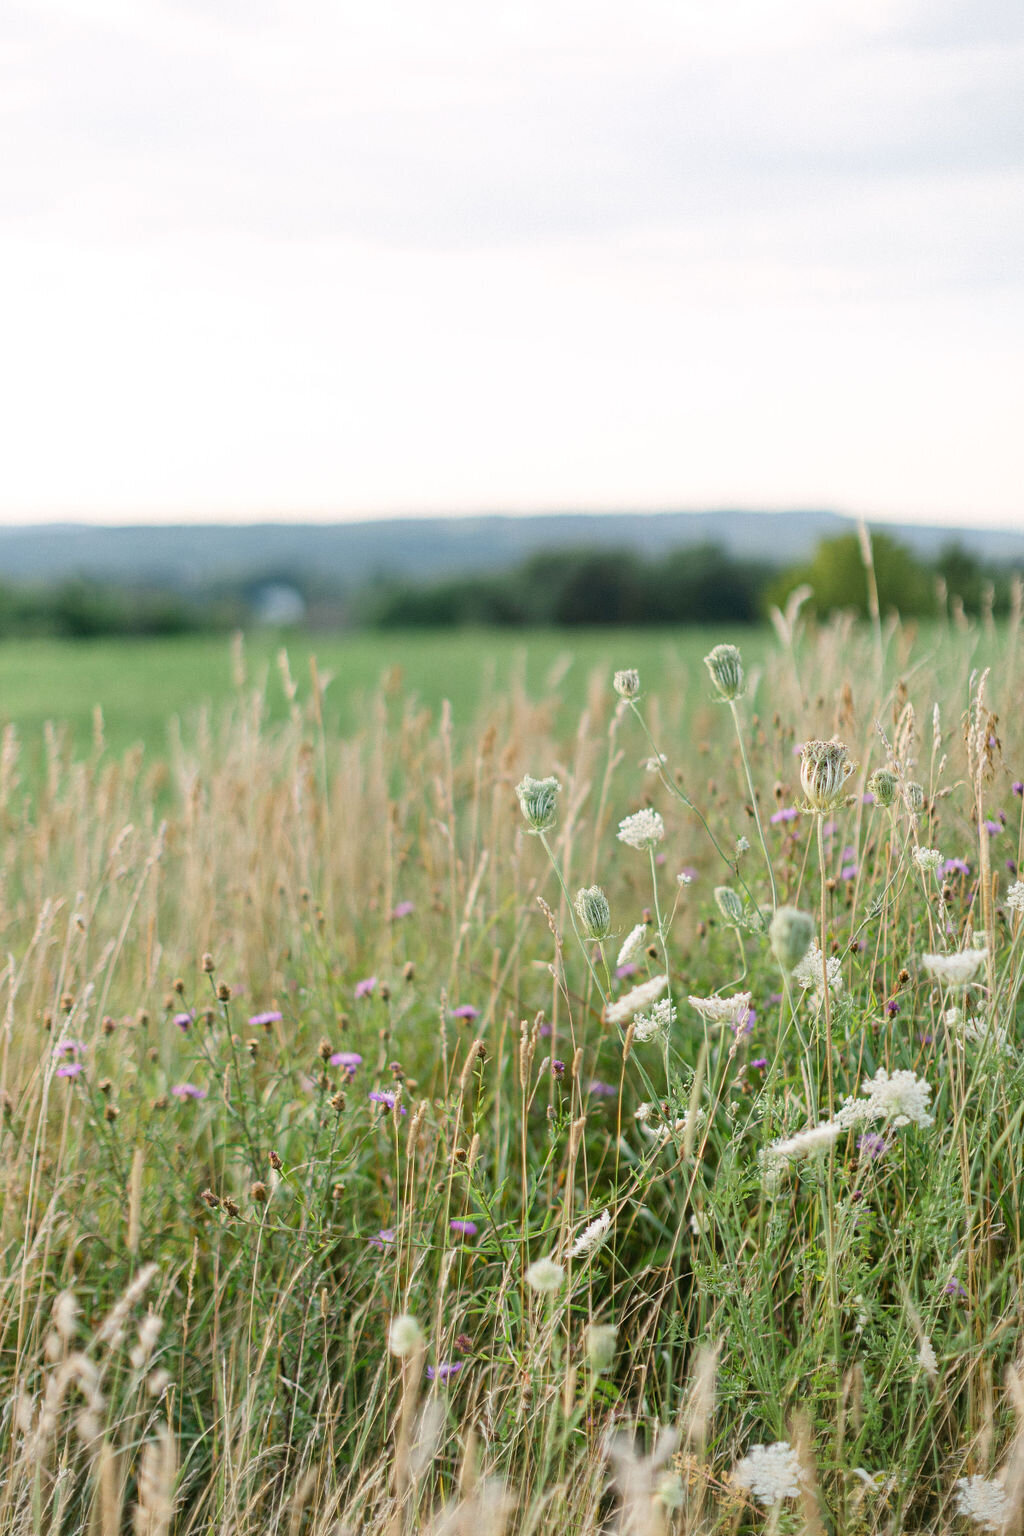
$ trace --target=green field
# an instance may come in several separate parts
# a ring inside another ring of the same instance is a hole
[[[325,711],[330,728],[351,732],[376,692],[382,689],[407,703],[412,697],[433,711],[449,699],[458,725],[475,714],[488,695],[519,686],[534,700],[555,697],[573,713],[583,703],[591,673],[625,665],[638,665],[654,687],[703,685],[701,659],[711,645],[730,637],[719,631],[686,629],[671,631],[460,631],[437,633],[272,636],[263,631],[246,637],[244,650],[247,684],[264,688],[270,718],[284,718],[287,706],[278,656],[283,647],[301,696],[310,690],[310,658],[315,658],[322,680],[329,679]],[[47,720],[69,726],[77,752],[89,749],[95,706],[102,707],[106,742],[115,752],[141,740],[149,753],[160,754],[166,745],[169,719],[176,716],[188,735],[203,705],[223,705],[235,691],[232,645],[226,637],[190,637],[138,642],[9,641],[0,646],[0,721],[15,723],[27,747],[39,740]],[[742,635],[745,651],[755,665],[768,643],[767,630]]]

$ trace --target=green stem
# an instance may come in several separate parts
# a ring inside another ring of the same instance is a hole
[[[776,884],[770,856],[768,850],[748,756],[743,738],[738,712],[735,700],[730,700],[729,705],[732,715],[754,817],[769,879],[771,890],[773,914],[778,905]]]

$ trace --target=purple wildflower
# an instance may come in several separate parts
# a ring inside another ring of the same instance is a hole
[[[1012,790],[1013,794],[1019,797],[1024,797],[1024,781],[1017,780],[1012,783]]]
[[[966,1299],[969,1293],[960,1282],[954,1278],[951,1278],[944,1287],[944,1294],[955,1296],[961,1299]]]
[[[57,1067],[55,1075],[59,1078],[73,1078],[85,1071],[83,1063],[75,1062]]]
[[[880,1158],[887,1152],[889,1145],[888,1138],[884,1135],[873,1132],[867,1132],[858,1138],[858,1149],[866,1156],[873,1160]]]
[[[174,1084],[170,1089],[171,1094],[180,1099],[201,1100],[207,1098],[207,1089],[191,1083]]]
[[[749,1008],[743,1017],[738,1021],[734,1027],[734,1034],[739,1038],[748,1036],[752,1033],[757,1017],[755,1009]]]
[[[403,1115],[407,1113],[406,1107],[399,1102],[397,1093],[385,1090],[371,1090],[368,1096],[371,1101],[384,1105],[387,1110],[395,1111],[397,1107],[397,1112]]]
[[[762,1070],[767,1069],[768,1065],[768,1059],[765,1057],[759,1057],[752,1060],[750,1063],[751,1068]]]
[[[181,1012],[174,1015],[172,1020],[173,1024],[186,1033],[194,1022],[194,1015],[190,1012]]]
[[[837,825],[834,820],[829,820],[824,823],[822,828],[823,836],[830,838],[835,835],[837,829]]]
[[[845,881],[855,879],[858,873],[858,865],[855,863],[848,863],[843,866],[840,871],[840,878]]]
[[[354,994],[356,999],[360,999],[373,993],[377,984],[377,979],[376,975],[372,975],[357,982]]]
[[[965,876],[969,876],[971,872],[969,863],[961,858],[950,858],[945,860],[940,869],[940,875],[944,878],[954,873],[959,873]]]
[[[415,910],[414,903],[410,900],[405,900],[396,904],[392,911],[391,915],[392,919],[402,919],[412,914]]]
[[[268,1010],[250,1016],[248,1022],[251,1027],[268,1027],[273,1024],[282,1021],[282,1016],[281,1012],[274,1010]]]
[[[441,1362],[435,1367],[427,1365],[427,1379],[435,1379],[444,1382],[462,1370],[465,1362]]]
[[[476,1019],[479,1014],[479,1009],[474,1005],[467,1003],[459,1006],[452,1011],[452,1017],[460,1020],[471,1021]]]
[[[362,1064],[363,1058],[359,1053],[347,1051],[340,1051],[332,1054],[328,1059],[330,1065],[343,1067],[347,1072],[349,1076],[353,1076],[357,1067]]]
[[[394,1243],[396,1235],[396,1229],[381,1229],[378,1233],[368,1239],[369,1245],[382,1250],[386,1247]]]
[[[637,967],[635,964],[630,962],[617,967],[616,974],[617,979],[625,979],[637,973]]]
[[[539,1037],[546,1038],[550,1036],[552,1032],[552,1028],[550,1024],[546,1023],[542,1023],[539,1027],[538,1031]]]
[[[57,1044],[54,1049],[55,1058],[60,1059],[67,1056],[72,1056],[87,1050],[87,1046],[84,1041],[72,1039],[65,1039]]]
[[[897,1000],[893,998],[887,1001],[885,1005],[885,1011],[891,1018],[899,1013],[899,1004]]]
[[[450,1230],[455,1233],[466,1236],[476,1236],[478,1232],[478,1227],[476,1223],[471,1220],[463,1219],[452,1219],[449,1224]]]
[[[796,807],[785,807],[774,812],[770,818],[770,823],[775,825],[792,822],[798,818],[799,812]]]
[[[769,995],[768,1000],[770,1004],[777,1004],[783,1002],[783,993],[779,992],[774,992]]]
[[[599,1080],[593,1080],[588,1085],[587,1091],[590,1096],[608,1098],[617,1097],[618,1091],[616,1087],[612,1085]]]
[[[997,820],[987,817],[983,823],[985,830],[989,833],[990,837],[997,835],[1002,831],[1002,824]]]
[[[875,796],[869,792],[865,792],[862,796],[862,803],[866,805],[875,804]]]
[[[556,1077],[563,1077],[565,1072],[566,1066],[565,1061],[558,1059],[554,1059],[551,1063],[551,1073]]]

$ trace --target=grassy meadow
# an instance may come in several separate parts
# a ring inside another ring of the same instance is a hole
[[[1020,1530],[1024,1508],[1024,1020],[1022,1012],[1024,677],[1019,615],[1006,627],[780,626],[778,633],[425,636],[290,642],[286,663],[272,640],[0,649],[2,884],[0,888],[0,1536],[28,1533],[453,1533],[920,1533]],[[733,639],[743,658],[719,657],[716,684],[702,656]]]

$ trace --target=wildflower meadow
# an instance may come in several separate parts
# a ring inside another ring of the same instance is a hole
[[[392,686],[374,693],[351,730],[330,726],[322,671],[293,679],[282,655],[286,718],[268,718],[265,687],[242,674],[224,707],[178,729],[165,755],[83,744],[49,730],[41,752],[8,724],[0,748],[3,844],[0,969],[0,1533],[456,1534],[1016,1532],[1024,1519],[1024,879],[1024,664],[1019,583],[1010,620],[912,627],[777,613],[773,641],[716,645],[685,686],[651,683],[629,654],[591,673],[583,706],[568,719],[553,675],[545,692],[501,687],[463,715]]]

